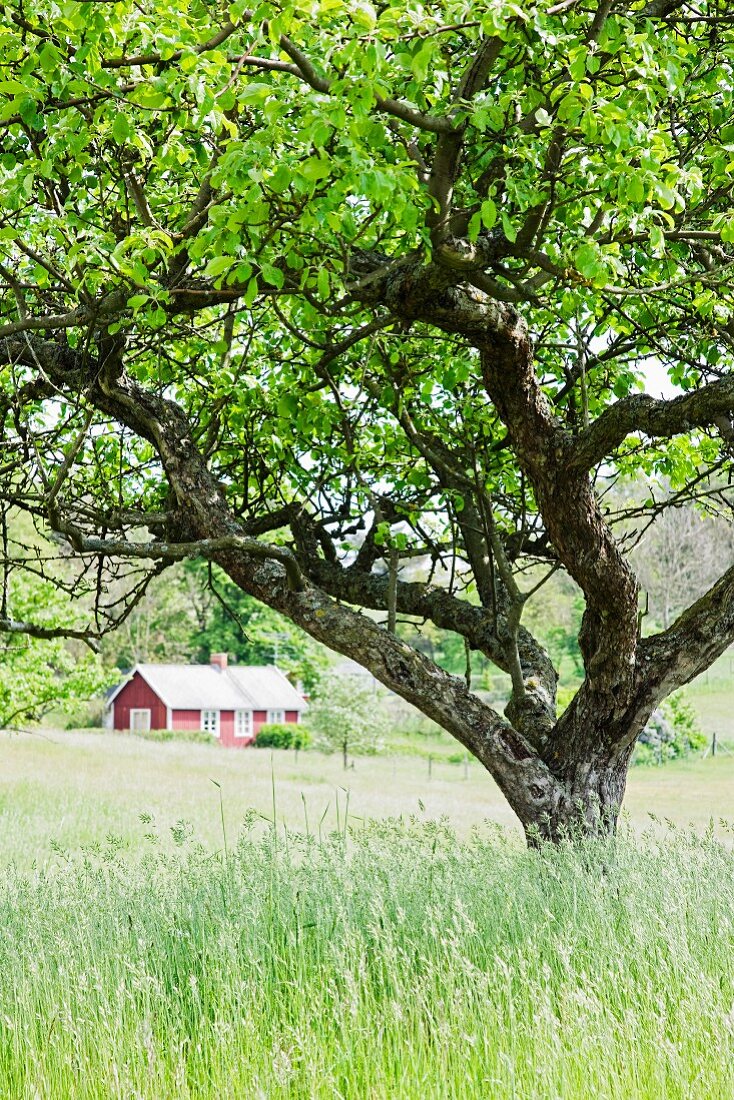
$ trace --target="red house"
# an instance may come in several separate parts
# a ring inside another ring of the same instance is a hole
[[[118,731],[160,729],[183,730],[203,730],[218,738],[223,745],[241,747],[253,741],[261,726],[267,723],[299,723],[307,702],[276,666],[228,666],[227,654],[212,654],[210,665],[185,665],[139,664],[108,699],[107,725]]]

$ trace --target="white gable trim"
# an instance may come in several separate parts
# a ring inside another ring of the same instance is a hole
[[[299,696],[299,703],[295,705],[287,705],[284,709],[288,711],[299,711],[306,708],[306,701],[300,694],[286,675],[277,665],[273,665],[273,667],[291,691],[295,691]]]
[[[169,700],[163,697],[157,689],[148,680],[137,664],[130,672],[127,677],[107,698],[107,706],[111,707],[119,694],[127,685],[131,683],[136,673],[140,676],[143,681],[162,703],[166,706],[167,710],[171,711],[171,704]]]

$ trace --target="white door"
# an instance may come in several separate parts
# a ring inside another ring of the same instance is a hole
[[[151,713],[150,709],[139,709],[130,709],[130,729],[134,731],[149,731],[151,727]]]

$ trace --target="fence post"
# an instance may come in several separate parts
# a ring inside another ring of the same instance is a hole
[[[717,734],[715,730],[712,735],[711,755],[714,757],[716,756],[717,746]]]

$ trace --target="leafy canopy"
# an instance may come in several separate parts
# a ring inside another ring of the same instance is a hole
[[[632,706],[633,679],[653,666],[636,658],[637,585],[610,536],[585,474],[609,469],[665,476],[673,491],[693,492],[709,472],[725,470],[732,441],[731,311],[734,42],[732,19],[712,2],[443,3],[432,6],[337,2],[216,6],[198,3],[39,3],[31,14],[10,2],[1,39],[0,267],[5,439],[22,464],[3,468],[4,494],[70,541],[84,561],[130,555],[148,530],[160,560],[195,553],[209,515],[218,535],[271,539],[246,565],[219,557],[238,584],[327,639],[328,629],[277,585],[253,580],[258,553],[286,564],[323,595],[385,614],[392,634],[398,614],[450,628],[510,673],[519,703],[534,692],[546,717],[533,736],[544,753],[556,688],[543,653],[520,629],[527,566],[563,564],[584,589],[584,669],[607,727],[654,704],[652,696]],[[378,666],[384,678],[436,715],[429,662],[385,664],[365,631],[348,639],[346,625],[335,645]],[[682,398],[668,405],[636,398],[649,361],[662,363]],[[106,602],[99,583],[95,600],[111,622],[129,605]],[[624,623],[601,643],[619,593]],[[655,692],[673,678],[660,649]],[[625,517],[645,521],[658,512],[652,500]],[[533,356],[507,358],[531,331]],[[512,717],[525,732],[532,726],[527,708]],[[317,613],[330,623],[334,605],[325,598]],[[450,726],[456,708],[447,703],[438,718]],[[555,749],[543,765],[559,770]]]
[[[56,317],[71,346],[83,346],[92,322],[126,335],[128,366],[143,383],[172,388],[202,429],[217,434],[216,464],[238,504],[249,504],[239,459],[244,438],[269,472],[257,485],[262,493],[304,495],[347,467],[389,479],[402,513],[425,508],[435,480],[394,423],[400,405],[410,403],[423,428],[480,439],[496,429],[466,350],[388,327],[337,360],[331,352],[375,316],[352,291],[361,253],[372,251],[392,260],[432,250],[431,222],[445,197],[430,173],[433,149],[450,126],[462,133],[463,154],[451,197],[455,233],[499,242],[494,284],[501,294],[528,303],[546,383],[564,415],[594,417],[609,400],[636,390],[645,356],[660,357],[682,390],[718,369],[730,306],[725,249],[734,236],[729,186],[734,165],[730,28],[706,23],[710,5],[694,6],[702,19],[661,20],[643,4],[614,5],[591,42],[595,4],[444,3],[430,7],[338,2],[219,6],[169,2],[164,5],[38,3],[30,17],[10,3],[3,38],[0,260],[20,283],[27,313]],[[633,442],[623,449],[626,470],[639,464],[682,482],[701,458],[715,460],[718,445],[696,439],[703,455],[686,443],[641,455]],[[236,302],[237,316],[223,333],[220,304],[193,324],[176,314],[195,278],[218,290],[218,303]],[[457,83],[482,42],[495,40],[497,55],[485,84],[471,99],[456,98]],[[115,439],[94,440],[100,494],[120,461]],[[482,473],[517,495],[515,465],[501,454]],[[360,405],[358,460],[343,424]],[[21,318],[18,294],[6,289],[6,330]],[[576,379],[580,345],[590,359],[585,386]],[[140,470],[150,455],[140,444],[133,455]],[[714,275],[693,246],[710,249]],[[358,477],[353,495],[369,506]]]

